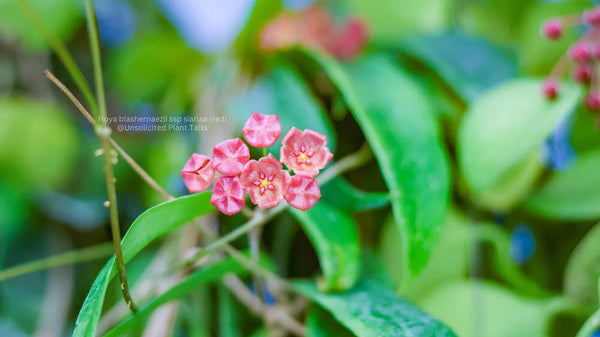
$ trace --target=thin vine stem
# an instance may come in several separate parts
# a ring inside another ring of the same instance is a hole
[[[93,260],[109,256],[113,253],[112,243],[105,243],[83,248],[81,249],[58,254],[34,261],[22,264],[2,270],[0,270],[0,281],[4,281],[8,279],[31,273],[71,264]]]
[[[121,244],[121,236],[119,222],[116,192],[113,164],[112,149],[110,138],[111,130],[107,124],[107,113],[103,80],[101,58],[98,31],[95,13],[92,0],[85,0],[85,7],[87,19],[87,24],[92,55],[97,100],[99,111],[98,118],[95,129],[102,142],[104,163],[110,214],[111,229],[116,259],[118,266],[118,274],[124,299],[131,311],[135,313],[137,308],[131,297],[127,280]]]
[[[87,81],[65,46],[62,42],[59,37],[54,34],[37,10],[30,4],[28,0],[17,0],[20,6],[25,14],[36,27],[48,44],[61,60],[75,83],[79,88],[83,94],[94,115],[98,116],[98,109],[93,94]]]

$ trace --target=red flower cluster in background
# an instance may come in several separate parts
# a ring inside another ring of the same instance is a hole
[[[550,19],[543,24],[541,31],[544,37],[551,40],[557,40],[561,38],[565,27],[574,26],[584,26],[588,29],[581,38],[570,47],[568,51],[555,66],[543,85],[542,92],[549,99],[555,99],[559,94],[559,80],[569,68],[569,63],[573,63],[574,67],[572,69],[571,76],[574,81],[585,86],[588,90],[583,103],[590,112],[600,112],[600,91],[598,87],[597,64],[600,59],[600,8],[596,7],[584,11],[581,15],[577,15]]]
[[[366,23],[357,18],[350,18],[340,25],[336,25],[332,17],[322,6],[312,6],[298,13],[284,12],[277,16],[265,26],[260,35],[260,47],[264,50],[268,51],[285,49],[298,46],[321,49],[340,59],[350,59],[359,54],[366,44],[368,39]]]
[[[321,196],[318,182],[314,178],[328,163],[333,156],[328,148],[326,136],[309,129],[302,131],[294,127],[282,139],[279,162],[271,153],[257,160],[250,160],[250,152],[248,146],[238,138],[223,141],[214,147],[212,158],[194,153],[181,171],[186,186],[192,194],[207,190],[215,175],[215,171],[222,175],[215,180],[211,197],[211,204],[224,214],[231,215],[239,212],[244,208],[246,191],[249,195],[251,202],[261,208],[272,208],[285,199],[290,206],[302,210],[306,210],[314,206]],[[281,135],[282,128],[277,115],[266,115],[253,113],[244,126],[242,133],[247,142],[254,147],[265,148],[274,145]],[[282,163],[296,175],[291,176],[289,172],[283,169]]]

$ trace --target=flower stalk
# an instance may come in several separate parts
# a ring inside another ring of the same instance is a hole
[[[95,81],[96,91],[96,97],[99,113],[95,128],[96,133],[100,138],[102,143],[104,162],[104,168],[106,180],[112,237],[118,269],[118,273],[122,292],[125,301],[129,308],[133,313],[137,312],[137,308],[131,297],[127,280],[121,244],[121,236],[119,222],[114,172],[113,169],[113,150],[111,144],[111,130],[107,123],[107,112],[103,80],[98,31],[95,13],[92,0],[86,0],[85,3],[88,30],[92,55]]]

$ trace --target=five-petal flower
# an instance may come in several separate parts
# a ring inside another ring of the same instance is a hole
[[[290,178],[288,172],[284,171],[280,162],[279,163],[271,153],[266,157],[260,158],[258,161],[254,160],[249,161],[245,166],[241,174],[241,178],[242,184],[250,196],[252,202],[262,208],[270,208],[274,207],[283,200],[283,195]]]
[[[321,196],[320,188],[318,183],[314,178],[298,175],[294,175],[290,180],[284,195],[285,199],[289,205],[300,210],[306,211],[307,210],[314,206]]]
[[[226,176],[231,176],[238,175],[242,170],[244,166],[248,161],[250,157],[249,152],[249,148],[238,138],[226,140],[216,145],[213,149],[213,166],[216,171]]]
[[[190,193],[198,193],[207,190],[214,176],[214,170],[212,166],[211,159],[208,157],[200,154],[194,153],[186,163],[181,172],[184,182]]]
[[[232,215],[241,211],[245,204],[245,192],[240,181],[240,178],[236,176],[224,176],[216,179],[212,191],[211,199],[210,203],[214,206],[221,212],[227,215]]]
[[[243,128],[242,133],[247,142],[254,147],[265,148],[274,145],[281,134],[282,130],[281,124],[277,115],[265,115],[254,112],[246,122]]]
[[[326,147],[327,141],[327,137],[315,131],[308,129],[301,131],[293,126],[290,131],[285,135],[282,141],[282,146],[280,152],[280,161],[293,170],[295,174],[313,177],[319,173],[319,170],[324,168],[333,156],[329,149]]]

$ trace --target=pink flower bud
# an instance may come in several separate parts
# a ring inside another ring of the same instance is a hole
[[[247,142],[254,147],[265,148],[273,145],[281,135],[282,129],[281,124],[277,115],[265,115],[254,112],[246,122],[243,128],[242,133]]]
[[[583,12],[583,22],[588,25],[591,26],[599,26],[600,24],[600,8],[595,7],[597,8],[588,9]]]
[[[590,82],[592,69],[590,65],[591,64],[579,64],[573,69],[572,73],[572,77],[575,82],[586,84]]]
[[[241,173],[244,166],[248,161],[250,157],[248,147],[238,138],[226,140],[216,145],[213,149],[213,166],[216,171],[226,176],[233,176]]]
[[[207,190],[214,176],[214,170],[211,163],[211,159],[206,156],[194,153],[184,166],[181,172],[184,182],[190,193],[198,193]]]
[[[544,82],[542,87],[542,91],[545,97],[550,100],[553,100],[558,96],[559,92],[558,83],[555,79],[551,78],[549,79],[548,79]]]
[[[221,212],[227,215],[232,215],[241,211],[245,204],[245,192],[243,188],[239,177],[235,176],[224,176],[216,179],[212,191],[211,199],[210,203]]]
[[[542,35],[546,38],[552,40],[556,40],[560,38],[562,34],[563,30],[563,25],[561,21],[557,19],[550,19],[545,22],[544,23],[542,27]]]
[[[337,35],[332,53],[337,57],[343,60],[351,59],[359,53],[363,49],[367,42],[367,27],[364,22],[357,18],[350,18],[345,24]]]
[[[595,91],[591,91],[586,94],[584,104],[585,102],[585,107],[591,112],[596,112],[600,111],[600,92]]]
[[[319,172],[319,170],[324,168],[333,156],[329,149],[326,147],[327,141],[327,137],[319,133],[309,129],[301,131],[293,126],[284,137],[282,141],[282,146],[280,152],[280,161],[297,174],[312,177],[316,176]]]
[[[590,52],[590,48],[585,42],[581,42],[581,41],[576,43],[570,48],[569,53],[573,61],[579,63],[584,63],[589,61],[591,56]]]
[[[314,178],[296,175],[291,178],[284,196],[289,205],[297,209],[305,211],[313,207],[320,198],[321,194],[318,182]]]
[[[270,208],[274,207],[283,200],[283,196],[290,178],[287,171],[282,170],[282,166],[271,153],[267,156],[259,159],[258,161],[252,160],[245,165],[240,177],[244,188],[248,193],[253,203],[261,208]]]

